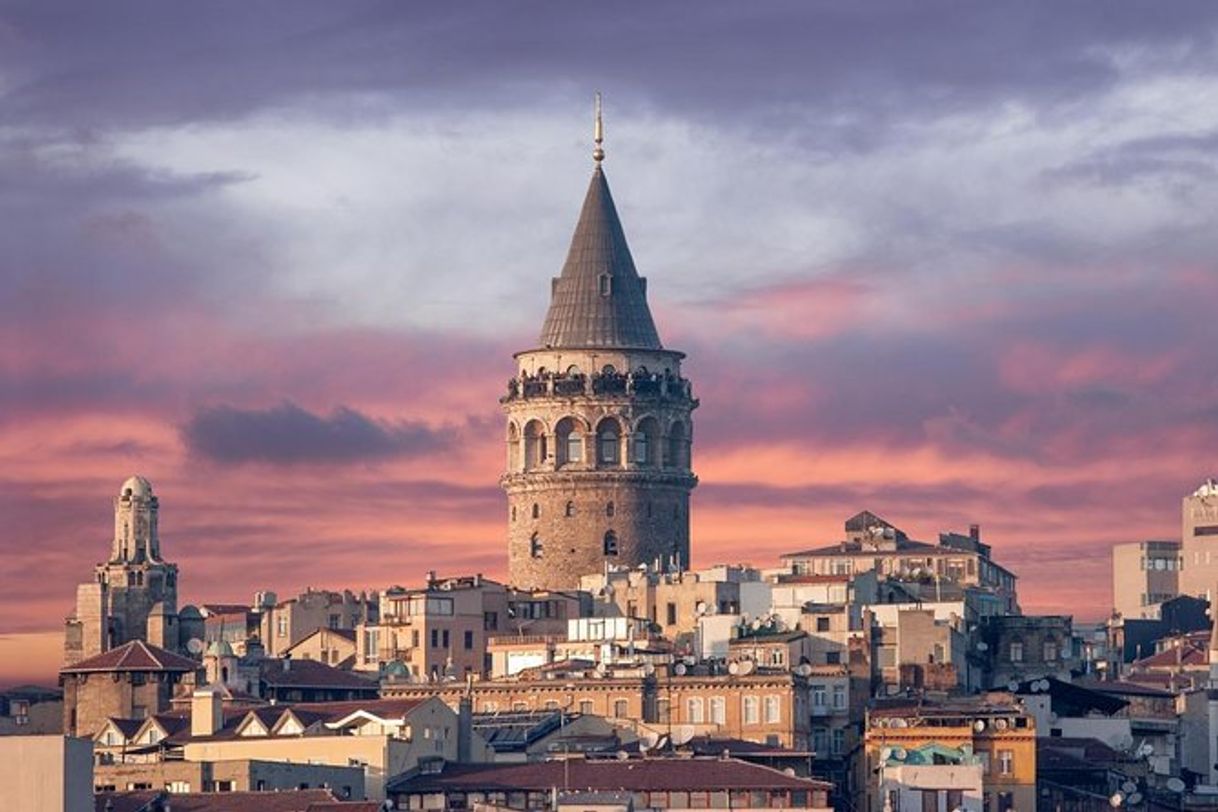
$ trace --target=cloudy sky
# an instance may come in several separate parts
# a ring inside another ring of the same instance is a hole
[[[130,472],[149,476],[162,501],[163,550],[182,567],[183,601],[247,600],[254,591],[417,583],[424,571],[505,573],[500,394],[515,351],[533,346],[590,173],[591,94],[606,94],[608,174],[666,346],[686,351],[696,390],[694,564],[740,559],[768,566],[779,552],[835,541],[846,516],[868,507],[920,539],[978,522],[1000,561],[1018,572],[1024,609],[1096,618],[1109,611],[1108,549],[1113,542],[1178,536],[1180,497],[1218,469],[1218,9],[1211,3],[556,3],[5,3],[0,3],[0,510],[0,681],[52,677],[74,586],[108,550],[113,494]]]

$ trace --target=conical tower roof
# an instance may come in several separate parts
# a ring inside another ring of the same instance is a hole
[[[544,348],[613,348],[662,349],[659,337],[647,303],[645,280],[638,275],[603,171],[598,159],[561,275],[553,280],[551,302],[539,340]]]

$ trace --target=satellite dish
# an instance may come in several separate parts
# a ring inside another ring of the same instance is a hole
[[[804,677],[810,676],[813,671],[811,664],[803,663],[798,666],[796,670],[797,674]]]
[[[694,666],[697,662],[697,658],[692,655],[687,655],[683,657],[683,661],[686,666]]]
[[[739,664],[734,661],[728,664],[728,670],[729,674],[733,675],[737,675],[739,672]],[[683,666],[678,666],[678,668],[683,668]]]
[[[986,728],[986,721],[979,719],[973,723],[973,729],[978,733],[983,732]]]
[[[1000,718],[995,721],[994,725],[996,729],[1000,731],[1008,729],[1008,722],[1005,718]]]
[[[1138,792],[1134,791],[1128,798],[1129,805],[1138,805],[1142,800],[1142,795]]]
[[[607,664],[603,662],[598,662],[595,668],[595,672],[600,676],[604,676],[608,673],[608,668]]]
[[[1173,793],[1181,793],[1185,791],[1186,785],[1183,780],[1177,777],[1171,777],[1166,782],[1166,788]]]
[[[623,750],[616,751],[616,756],[617,760],[622,761],[628,760],[629,756],[627,752]]]
[[[677,663],[674,669],[674,673],[678,676],[685,676],[687,669],[684,663]]]
[[[1051,686],[1050,681],[1042,678],[1039,682],[1041,691],[1049,691]]]
[[[643,665],[643,671],[646,676],[650,676],[654,675],[655,671],[655,667],[652,662],[648,661]]]
[[[892,755],[892,748],[886,746],[881,748],[880,757],[882,761],[887,761]]]
[[[1121,784],[1121,790],[1126,793],[1133,793],[1137,790],[1137,786],[1135,782],[1127,780]]]
[[[905,719],[897,717],[899,718],[893,718],[890,723],[892,727],[897,728],[904,728],[908,727],[908,723]],[[904,758],[904,756],[902,755],[898,758]],[[905,751],[901,750],[902,753]]]
[[[673,728],[672,739],[674,745],[682,745],[689,742],[695,735],[695,728],[691,725],[678,725]]]
[[[983,641],[979,641],[976,646],[977,650],[983,652],[988,650],[988,644]]]
[[[754,619],[750,625],[753,630],[759,630],[762,625],[762,621],[759,619]]]
[[[901,747],[894,747],[892,753],[892,757],[896,760],[901,761],[905,760],[908,754],[905,748]]]
[[[1111,807],[1116,808],[1120,807],[1124,800],[1124,795],[1118,791],[1109,798],[1109,803]]]
[[[1011,692],[1016,692],[1019,687],[1019,682],[1012,680],[1007,685],[1008,690]]]
[[[204,649],[204,644],[199,638],[190,638],[186,645],[187,650],[192,654],[198,655],[202,653]]]
[[[738,671],[739,675],[747,675],[753,672],[754,668],[754,662],[750,659],[744,659],[738,663]]]
[[[698,616],[701,616],[707,614],[707,605],[704,601],[699,601],[696,605],[695,611]]]

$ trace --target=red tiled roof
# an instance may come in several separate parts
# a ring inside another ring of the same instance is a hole
[[[103,793],[95,795],[95,811],[102,812],[108,800],[114,802],[114,812],[150,812],[163,808],[155,802],[167,802],[174,812],[307,812],[314,804],[331,803],[338,799],[327,789],[309,789],[268,792],[170,793],[154,791],[119,793]],[[143,805],[133,805],[141,800]]]
[[[829,789],[829,783],[790,776],[780,771],[736,759],[704,758],[627,759],[547,761],[518,764],[446,764],[440,773],[423,773],[402,777],[391,782],[389,789],[392,793],[467,791],[506,789],[547,791],[556,786],[564,786],[573,791],[629,790],[633,791],[674,790],[787,789],[793,790]]]
[[[1136,669],[1143,668],[1173,668],[1177,665],[1196,668],[1205,667],[1209,665],[1208,640],[1203,644],[1190,643],[1180,644],[1171,648],[1133,662],[1131,667]],[[1183,651],[1179,650],[1179,645],[1184,645]]]
[[[164,671],[171,672],[185,672],[194,671],[202,667],[199,662],[149,644],[141,640],[134,640],[110,650],[78,662],[62,669],[60,673],[101,672],[121,671],[128,672]]]
[[[373,801],[353,801],[343,802],[330,802],[316,803],[309,806],[305,812],[380,812],[383,808],[380,803]]]
[[[333,667],[315,660],[295,659],[288,661],[289,666],[285,671],[283,659],[265,659],[260,666],[261,680],[269,686],[279,688],[344,688],[376,691],[380,688],[376,682]]]

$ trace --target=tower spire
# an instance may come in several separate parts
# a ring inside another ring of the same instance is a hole
[[[602,115],[602,101],[601,94],[598,90],[595,95],[595,110],[594,139],[595,147],[593,153],[593,157],[599,169],[600,163],[604,160],[605,152],[602,145],[604,138],[604,131]]]

